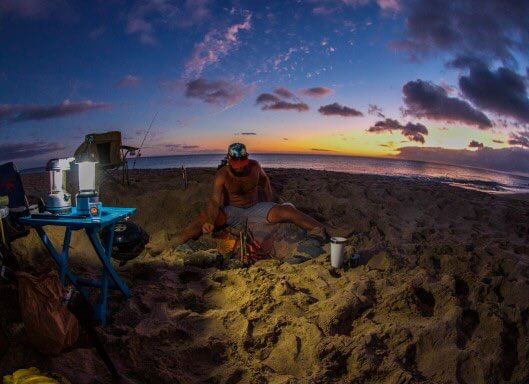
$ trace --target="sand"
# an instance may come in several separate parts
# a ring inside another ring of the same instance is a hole
[[[352,269],[335,271],[330,267],[328,246],[324,247],[324,253],[296,266],[281,261],[299,253],[306,234],[290,225],[278,225],[277,259],[263,260],[246,269],[230,265],[221,270],[213,266],[217,256],[214,239],[207,238],[173,251],[167,244],[172,235],[182,228],[203,206],[210,191],[214,170],[189,170],[190,188],[182,190],[178,170],[135,171],[133,187],[125,188],[108,183],[101,186],[104,204],[138,207],[134,220],[148,231],[159,252],[147,252],[118,270],[133,292],[130,301],[113,294],[110,305],[110,325],[99,330],[113,358],[129,377],[141,383],[520,383],[529,381],[529,340],[527,323],[529,316],[529,202],[525,197],[496,196],[429,182],[374,176],[298,170],[269,170],[271,182],[281,201],[289,201],[331,227],[333,232],[348,237],[347,253],[359,252],[362,265]],[[10,332],[19,343],[0,357],[0,371],[34,364],[66,374],[76,383],[109,382],[108,375],[86,340],[81,339],[78,346],[56,357],[40,356],[24,340],[23,326],[15,313],[11,313]],[[37,273],[53,266],[34,234],[14,245],[24,268]],[[72,240],[72,265],[87,275],[99,268],[87,240],[77,233]],[[36,175],[25,175],[26,182],[38,184]],[[60,242],[61,233],[53,230],[52,238]]]

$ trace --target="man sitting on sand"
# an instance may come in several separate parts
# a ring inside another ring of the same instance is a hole
[[[272,191],[269,179],[265,172],[257,161],[248,159],[248,155],[245,145],[240,143],[234,143],[229,146],[227,158],[228,164],[219,169],[215,176],[212,196],[208,202],[207,208],[172,241],[173,245],[179,245],[185,243],[189,240],[198,238],[202,233],[211,233],[217,228],[227,224],[233,227],[246,223],[270,224],[279,223],[292,223],[308,231],[309,235],[322,243],[328,241],[328,236],[323,225],[311,217],[299,211],[291,204],[279,204],[272,202]],[[259,200],[259,187],[262,187],[264,194],[264,201]]]

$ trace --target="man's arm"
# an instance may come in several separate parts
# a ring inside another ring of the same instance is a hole
[[[217,219],[219,212],[223,199],[223,191],[225,179],[223,173],[219,172],[215,177],[214,181],[213,192],[211,197],[208,201],[206,212],[206,219],[202,229],[204,233],[209,233],[213,231],[216,219]]]
[[[265,199],[265,201],[269,202],[272,201],[273,197],[270,181],[267,175],[260,165],[259,166],[259,185],[263,188]]]

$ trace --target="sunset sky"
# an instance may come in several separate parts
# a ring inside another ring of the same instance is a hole
[[[513,162],[529,168],[529,101],[527,90],[529,83],[529,1],[465,0],[454,2],[431,0],[289,0],[276,1],[150,0],[134,1],[0,0],[0,161],[13,160],[22,167],[43,165],[48,158],[71,155],[87,133],[122,130],[125,144],[138,145],[155,114],[152,130],[146,140],[143,156],[222,152],[231,141],[244,141],[251,152],[285,152],[391,156],[440,161],[465,162],[470,158],[479,165],[500,169]]]

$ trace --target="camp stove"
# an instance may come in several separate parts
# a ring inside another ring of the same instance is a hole
[[[94,218],[100,218],[102,205],[99,199],[98,193],[95,186],[95,168],[96,162],[91,159],[82,159],[77,161],[79,184],[79,192],[76,197],[76,204],[77,214],[81,216],[88,216]]]
[[[53,214],[63,215],[70,214],[72,209],[71,200],[71,195],[66,190],[66,172],[71,169],[70,165],[74,160],[74,158],[63,158],[61,159],[51,159],[47,164],[46,169],[49,173],[50,181],[50,192],[46,201],[46,210]]]

